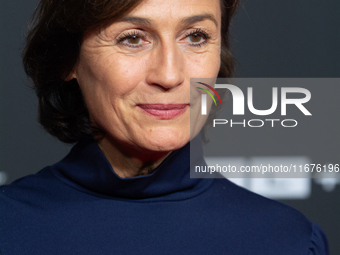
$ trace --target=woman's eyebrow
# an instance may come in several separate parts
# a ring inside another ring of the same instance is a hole
[[[188,17],[182,19],[182,23],[184,23],[184,25],[190,25],[197,22],[206,20],[210,20],[213,21],[216,26],[217,27],[218,27],[218,23],[217,21],[212,14],[203,14],[199,15],[195,15]]]
[[[218,23],[217,21],[212,14],[201,14],[199,15],[195,15],[184,18],[180,22],[186,26],[197,22],[206,20],[210,20],[214,22],[214,23],[218,28]],[[118,21],[121,22],[128,22],[132,23],[136,25],[144,25],[149,26],[153,23],[151,19],[133,16],[127,16]]]
[[[153,23],[152,22],[150,19],[139,17],[131,16],[127,16],[118,21],[121,22],[128,22],[132,23],[136,25],[145,25],[149,26]]]

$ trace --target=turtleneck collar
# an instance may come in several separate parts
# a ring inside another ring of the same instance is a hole
[[[97,144],[92,138],[88,138],[76,144],[64,159],[51,167],[53,172],[57,177],[71,186],[81,191],[95,195],[124,199],[163,200],[180,200],[195,196],[206,190],[212,183],[213,179],[190,179],[190,162],[196,162],[200,161],[204,164],[201,136],[199,135],[193,140],[182,148],[171,153],[155,170],[151,175],[123,178],[119,177],[113,170],[109,162]],[[190,147],[195,149],[195,153],[191,153],[190,159]]]

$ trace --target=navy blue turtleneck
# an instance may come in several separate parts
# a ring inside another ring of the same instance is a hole
[[[295,210],[280,203],[259,196],[239,187],[225,179],[190,179],[189,167],[190,149],[189,144],[173,153],[150,175],[122,179],[114,173],[111,166],[98,146],[91,138],[77,144],[63,160],[56,164],[45,168],[36,174],[22,178],[9,185],[0,187],[0,255],[52,255],[85,254],[89,255],[122,254],[196,254],[234,254],[239,255],[246,254],[277,255],[328,254],[327,241],[321,229]],[[200,139],[193,139],[194,147],[201,148]],[[198,152],[195,161],[203,161],[203,155]]]

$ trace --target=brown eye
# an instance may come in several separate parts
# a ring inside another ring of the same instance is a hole
[[[135,36],[133,36],[127,39],[128,43],[133,44],[139,44],[141,39],[142,38]]]
[[[201,41],[202,38],[203,40],[203,36],[197,33],[193,33],[195,34],[190,35],[190,41],[196,43]]]
[[[190,32],[186,34],[184,40],[187,44],[188,46],[193,47],[200,47],[207,43],[210,39],[211,38],[207,32],[200,28],[199,28],[194,31]]]

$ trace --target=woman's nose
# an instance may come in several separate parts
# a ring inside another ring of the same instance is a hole
[[[183,53],[175,42],[173,43],[169,43],[165,45],[162,45],[156,49],[152,54],[150,61],[150,68],[147,75],[146,80],[147,84],[161,87],[166,90],[176,87],[183,83],[184,79],[184,73],[183,75],[184,67],[184,60]]]

